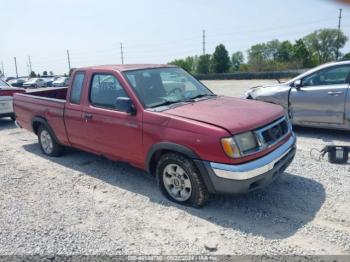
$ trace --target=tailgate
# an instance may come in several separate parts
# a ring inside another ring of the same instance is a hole
[[[63,117],[64,113],[65,104],[66,100],[62,99],[51,98],[33,95],[31,93],[27,94],[15,94],[13,104],[18,123],[24,128],[30,131],[36,132],[33,129],[33,121],[36,118],[40,118],[45,119],[55,133],[56,136],[61,143],[64,144],[68,141]]]

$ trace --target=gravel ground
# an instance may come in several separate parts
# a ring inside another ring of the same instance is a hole
[[[11,254],[204,254],[350,254],[350,165],[333,165],[324,160],[316,161],[310,157],[310,148],[321,149],[325,142],[334,140],[350,144],[349,133],[313,129],[297,128],[298,142],[298,150],[295,160],[282,176],[264,190],[246,195],[238,196],[214,196],[206,207],[194,209],[177,205],[165,199],[158,190],[154,179],[141,171],[124,164],[106,160],[90,154],[71,149],[61,158],[48,158],[41,153],[35,136],[29,132],[16,128],[12,122],[5,119],[0,119],[0,255]],[[255,85],[256,81],[205,81],[217,93],[240,96],[248,86]]]

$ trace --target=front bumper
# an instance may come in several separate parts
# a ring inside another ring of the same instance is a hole
[[[280,174],[287,168],[294,158],[296,151],[296,138],[294,134],[286,142],[275,150],[263,157],[244,164],[234,165],[225,164],[202,161],[201,172],[204,172],[207,177],[205,180],[206,184],[210,182],[210,188],[213,193],[236,194],[249,192],[263,187],[269,184]]]

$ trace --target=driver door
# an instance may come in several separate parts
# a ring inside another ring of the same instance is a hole
[[[301,81],[301,86],[292,88],[290,96],[290,112],[294,123],[320,123],[337,124],[339,125],[344,124],[344,110],[346,97],[349,85],[349,79],[350,65],[339,65],[320,70],[304,77]]]

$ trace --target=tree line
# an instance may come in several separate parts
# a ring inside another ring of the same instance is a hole
[[[327,62],[336,60],[338,50],[344,47],[349,38],[340,30],[334,29],[319,29],[297,40],[293,43],[287,40],[282,42],[276,39],[263,43],[259,43],[252,46],[248,49],[246,57],[242,51],[235,52],[230,55],[226,48],[223,44],[219,44],[215,49],[214,54],[207,54],[199,56],[190,56],[184,59],[177,59],[167,63],[179,66],[192,73],[197,74],[240,72],[249,72],[274,71],[295,69],[310,68]],[[350,58],[350,53],[343,54],[339,52],[337,57]]]

